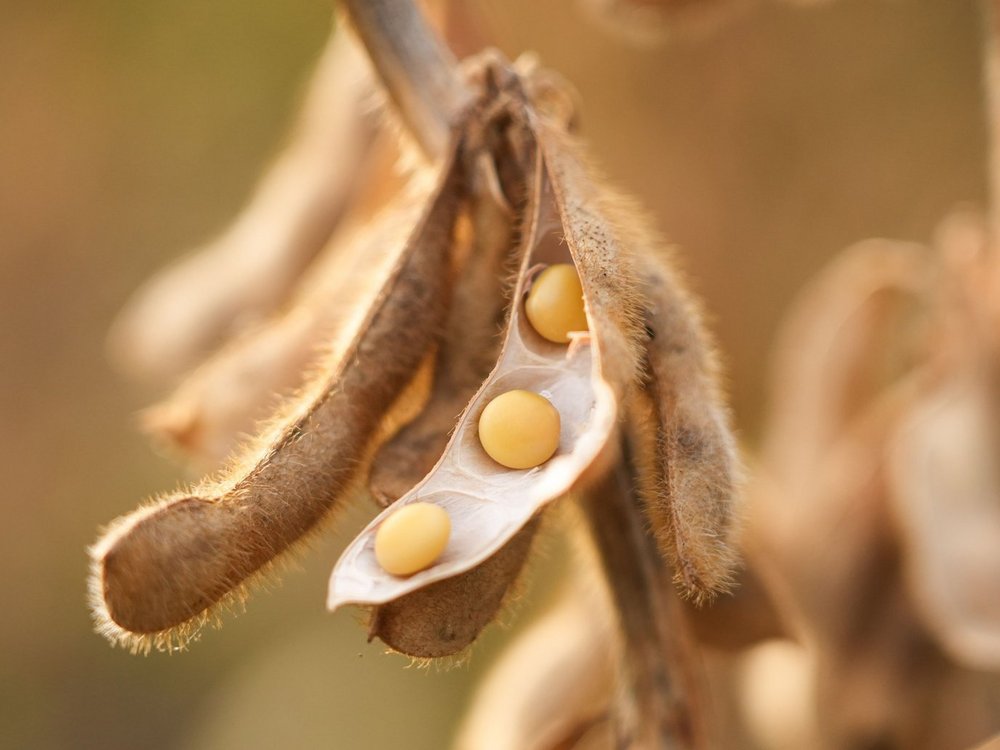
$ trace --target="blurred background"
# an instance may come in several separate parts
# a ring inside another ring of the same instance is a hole
[[[0,425],[1,507],[0,742],[2,748],[444,748],[474,682],[501,643],[548,597],[562,560],[557,543],[548,545],[510,629],[492,628],[468,664],[448,670],[408,668],[408,661],[367,643],[352,614],[326,615],[323,607],[327,574],[350,533],[372,512],[363,506],[284,577],[283,586],[258,596],[221,631],[210,630],[185,654],[134,657],[93,635],[85,599],[86,551],[100,525],[186,478],[180,469],[153,451],[134,429],[134,413],[156,395],[125,384],[104,361],[104,331],[133,288],[162,264],[226,226],[281,143],[331,25],[331,5],[317,0],[195,2],[188,0],[1,1],[0,6]],[[802,8],[764,1],[707,39],[639,49],[604,31],[568,1],[476,0],[490,36],[509,56],[530,49],[576,84],[583,98],[582,127],[607,173],[650,207],[664,233],[680,245],[695,288],[705,297],[726,360],[740,433],[752,447],[763,405],[767,354],[774,326],[795,290],[828,258],[851,242],[875,235],[927,241],[937,221],[955,204],[984,202],[985,154],[976,5],[972,0],[848,0]]]

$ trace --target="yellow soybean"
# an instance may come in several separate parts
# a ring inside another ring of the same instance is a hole
[[[533,328],[544,338],[555,343],[565,343],[569,341],[569,332],[589,330],[585,312],[582,286],[575,268],[570,264],[554,264],[542,271],[534,280],[525,302],[525,313]]]
[[[424,501],[404,506],[384,520],[376,532],[375,541],[375,556],[381,567],[392,575],[401,576],[411,575],[432,565],[445,550],[451,531],[451,523],[447,512],[439,506]]]
[[[484,408],[478,423],[478,431],[481,444],[488,455],[503,466],[514,469],[533,468],[547,461],[557,450],[560,437],[560,416],[558,410],[543,396],[527,390],[512,390],[497,396]]]

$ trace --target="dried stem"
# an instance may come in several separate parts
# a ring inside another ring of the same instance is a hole
[[[412,0],[344,0],[344,6],[376,69],[407,126],[429,158],[438,158],[444,153],[454,121],[472,99],[472,92],[464,83],[454,56],[432,30]]]
[[[583,502],[591,533],[619,617],[623,643],[622,688],[623,705],[619,706],[617,741],[619,747],[654,749],[688,749],[705,747],[704,728],[699,724],[690,651],[680,618],[679,605],[672,588],[670,572],[663,563],[654,538],[647,532],[640,499],[634,485],[628,460],[624,460],[610,473],[585,493]]]

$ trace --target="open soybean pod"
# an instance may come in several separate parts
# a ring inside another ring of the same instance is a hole
[[[387,604],[432,584],[469,572],[495,555],[549,503],[601,475],[616,456],[621,399],[637,375],[641,335],[640,301],[633,280],[632,260],[625,246],[616,238],[614,210],[594,184],[580,157],[580,146],[554,124],[541,118],[528,104],[514,118],[527,125],[534,156],[522,226],[522,257],[510,317],[499,361],[461,417],[441,459],[419,484],[371,522],[345,551],[331,577],[328,605],[332,610],[349,603],[371,606]],[[486,455],[476,428],[483,410],[495,397],[512,390],[524,390],[543,395],[559,412],[562,433],[554,456],[540,466],[529,470],[507,469]],[[451,516],[452,534],[446,549],[435,564],[406,578],[390,575],[379,566],[374,554],[375,535],[385,518],[399,508],[418,501],[440,504]],[[524,297],[539,266],[573,263],[581,279],[590,333],[568,345],[549,342],[532,329],[524,313]]]
[[[511,206],[523,204],[526,172],[506,160],[503,179],[497,164],[511,144],[504,142],[513,127],[502,119],[487,122],[465,155],[469,166],[468,229],[471,234],[469,251],[460,270],[436,359],[433,384],[427,405],[419,415],[377,451],[368,483],[374,499],[385,507],[406,493],[430,471],[443,453],[456,420],[494,366],[501,348],[500,330],[509,306],[511,275],[517,261],[513,238],[516,218]],[[466,649],[495,617],[508,599],[527,560],[539,523],[531,522],[491,558],[463,574],[433,584],[373,609],[369,624],[369,637],[377,637],[396,651],[417,658],[433,658],[452,655]],[[493,149],[486,148],[486,141],[495,144]]]
[[[377,453],[369,483],[376,500],[386,505],[403,495],[431,470],[442,454],[456,420],[494,366],[502,345],[497,330],[509,306],[508,277],[518,264],[526,242],[511,248],[513,230],[528,231],[533,212],[528,210],[515,217],[510,206],[525,206],[534,139],[518,119],[511,120],[504,110],[482,126],[475,140],[483,145],[470,169],[470,227],[473,234],[471,253],[458,281],[435,370],[435,383],[426,409]],[[529,523],[487,560],[463,574],[442,580],[374,608],[369,625],[369,638],[377,637],[394,650],[420,659],[453,655],[467,648],[515,595],[517,580],[526,565],[540,522],[536,520]],[[575,124],[573,92],[564,81],[550,71],[538,68],[533,59],[521,59],[516,64],[533,104],[557,125],[567,130]],[[491,54],[486,52],[485,79],[499,71],[488,69]]]
[[[214,607],[242,596],[245,586],[318,524],[342,499],[360,470],[385,414],[417,370],[442,323],[449,275],[451,241],[462,177],[454,145],[440,166],[435,190],[385,280],[356,337],[249,452],[222,479],[164,498],[117,521],[93,548],[92,602],[99,629],[112,640],[140,650],[182,644],[191,632],[206,621]]]

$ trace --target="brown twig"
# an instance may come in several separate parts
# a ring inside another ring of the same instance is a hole
[[[472,93],[460,75],[457,62],[447,47],[432,30],[412,0],[344,0],[344,6],[378,73],[411,133],[429,158],[436,158],[445,152],[453,122],[472,99]]]
[[[641,505],[627,457],[603,479],[584,493],[583,504],[593,540],[618,614],[622,637],[623,657],[621,683],[622,702],[618,709],[616,734],[618,747],[653,749],[689,749],[705,747],[704,729],[698,722],[695,679],[691,671],[691,656],[683,629],[669,571],[663,562],[654,539],[646,528]]]

